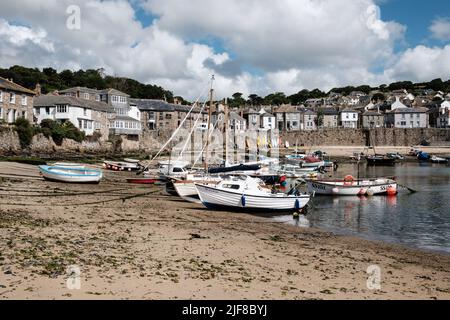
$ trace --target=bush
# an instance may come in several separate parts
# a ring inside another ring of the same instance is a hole
[[[74,140],[78,142],[82,142],[85,138],[85,133],[81,131],[77,128],[69,121],[67,121],[62,124],[54,120],[46,119],[41,122],[41,131],[47,138],[52,137],[53,141],[58,145],[62,145],[63,139],[70,139]]]
[[[30,123],[27,119],[23,118],[19,118],[15,121],[14,126],[15,124],[15,129],[18,134],[20,142],[22,148],[27,148],[31,143],[34,134],[34,130]]]

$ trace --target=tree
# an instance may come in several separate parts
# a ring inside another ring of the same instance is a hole
[[[384,94],[380,92],[376,93],[372,96],[372,101],[375,102],[381,102],[386,101],[386,98]]]
[[[248,100],[247,102],[253,106],[257,105],[261,105],[263,103],[264,99],[256,94],[251,94],[248,96]]]

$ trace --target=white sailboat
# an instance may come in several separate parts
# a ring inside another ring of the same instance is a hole
[[[225,179],[215,185],[199,184],[195,183],[201,202],[208,208],[212,209],[248,212],[277,212],[302,210],[310,200],[310,196],[306,194],[294,194],[290,195],[283,193],[275,193],[270,189],[263,185],[261,180],[245,176],[239,176]]]

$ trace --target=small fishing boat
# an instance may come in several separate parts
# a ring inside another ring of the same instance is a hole
[[[137,171],[141,169],[142,168],[139,163],[123,162],[108,161],[104,161],[103,165],[105,169],[116,171]]]
[[[186,176],[186,180],[182,180],[174,181],[173,184],[174,188],[179,196],[184,199],[188,201],[192,199],[199,199],[198,193],[194,183],[199,183],[209,185],[218,184],[223,178],[223,176],[215,175],[209,176],[202,174],[190,174]]]
[[[373,165],[388,166],[395,165],[396,162],[396,158],[392,158],[385,155],[374,154],[376,155],[371,155],[366,157],[366,160],[368,165]]]
[[[80,168],[75,168],[52,166],[45,166],[41,165],[39,167],[41,175],[47,180],[52,181],[58,182],[75,183],[94,183],[98,184],[102,178],[103,175],[101,170],[94,169]]]
[[[447,163],[449,160],[446,158],[438,157],[433,155],[430,159],[430,162],[437,163]]]
[[[386,178],[368,179],[361,179],[359,180],[355,179],[351,176],[347,176],[343,179],[333,180],[306,180],[308,191],[317,195],[349,196],[366,195],[379,195],[383,194],[392,195],[397,193],[397,182],[394,180]]]
[[[248,176],[239,176],[225,179],[215,185],[199,184],[195,184],[201,201],[208,209],[229,210],[243,212],[260,212],[264,213],[273,212],[292,212],[301,210],[306,206],[310,199],[309,194],[302,194],[297,190],[292,194],[279,193],[266,187],[261,180],[252,178]]]

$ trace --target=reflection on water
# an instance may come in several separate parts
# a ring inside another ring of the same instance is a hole
[[[314,197],[313,206],[307,217],[310,226],[324,229],[338,233],[356,235],[366,238],[398,243],[425,249],[443,251],[450,254],[450,167],[444,165],[407,163],[389,167],[370,167],[360,166],[360,175],[369,177],[395,176],[400,184],[405,185],[418,191],[412,194],[403,189],[398,196],[348,197]],[[340,165],[338,172],[334,173],[335,177],[342,177],[348,174],[357,175],[357,165]],[[301,226],[308,225],[304,223],[300,224],[290,216],[278,217],[276,221],[284,221]]]

